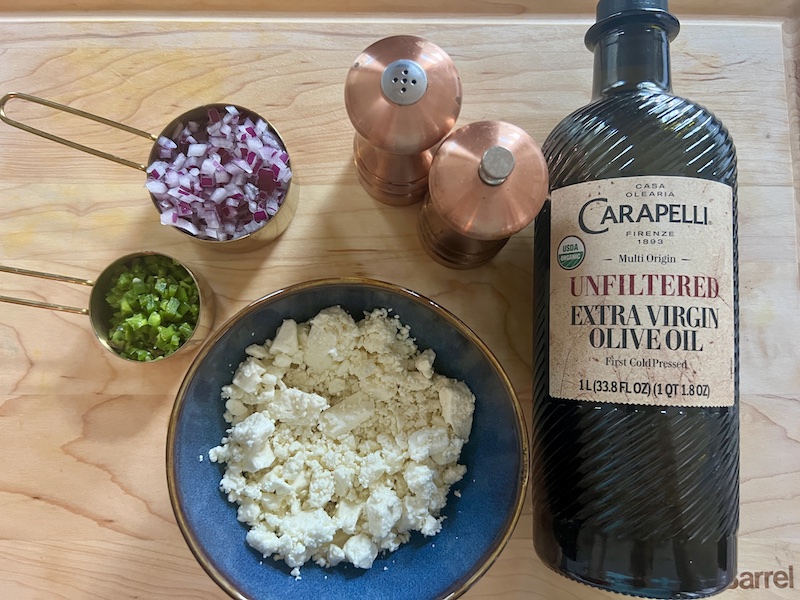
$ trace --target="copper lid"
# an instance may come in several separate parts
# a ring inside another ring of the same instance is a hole
[[[435,145],[453,128],[461,108],[461,82],[454,64],[448,54],[435,44],[415,36],[396,36],[383,39],[371,45],[357,57],[347,76],[345,86],[345,104],[350,119],[357,132],[369,143],[388,152],[399,154],[419,153]]]
[[[456,233],[478,240],[500,240],[511,236],[526,227],[541,210],[548,194],[548,173],[546,163],[539,146],[525,131],[514,125],[501,121],[481,121],[464,126],[447,137],[436,152],[429,175],[429,191],[431,207]]]

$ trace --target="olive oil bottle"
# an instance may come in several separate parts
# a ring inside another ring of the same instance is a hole
[[[549,567],[574,580],[616,592],[652,598],[701,598],[717,593],[733,581],[736,568],[736,538],[739,514],[739,417],[737,213],[737,155],[728,131],[712,113],[690,100],[674,95],[671,90],[669,44],[679,31],[679,21],[668,12],[667,0],[600,0],[595,24],[586,32],[585,43],[594,54],[593,100],[560,122],[542,145],[550,173],[550,198],[535,223],[534,305],[534,411],[533,418],[534,542],[537,553]]]

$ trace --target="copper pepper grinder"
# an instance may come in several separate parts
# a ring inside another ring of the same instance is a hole
[[[434,147],[453,129],[461,107],[461,82],[450,56],[436,44],[415,36],[395,36],[383,39],[371,45],[357,57],[347,75],[345,86],[345,104],[350,119],[356,131],[354,142],[354,158],[360,183],[374,198],[389,205],[402,206],[421,201],[427,192],[428,174],[432,163]]]
[[[527,226],[541,210],[548,194],[548,172],[545,160],[539,146],[525,131],[514,125],[501,121],[482,121],[467,125],[455,131],[442,142],[434,157],[429,176],[429,193],[420,209],[418,227],[421,242],[428,254],[441,264],[453,268],[465,269],[480,266],[494,257],[513,235]]]

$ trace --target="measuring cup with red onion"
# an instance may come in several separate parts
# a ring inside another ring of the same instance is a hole
[[[287,228],[296,211],[299,197],[285,143],[275,128],[257,113],[238,105],[221,103],[204,105],[191,109],[174,119],[157,135],[56,102],[20,92],[12,92],[0,98],[0,120],[17,128],[83,152],[146,172],[145,185],[160,216],[161,223],[171,227],[193,240],[227,251],[246,251],[273,241]],[[6,116],[6,103],[13,99],[23,100],[68,113],[149,139],[154,144],[145,165],[64,138],[31,126]]]

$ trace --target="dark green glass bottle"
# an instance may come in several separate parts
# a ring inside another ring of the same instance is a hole
[[[534,542],[537,553],[549,567],[574,580],[616,592],[652,598],[702,598],[719,592],[734,580],[736,565],[736,537],[739,513],[739,407],[736,153],[728,131],[710,111],[671,92],[669,45],[680,29],[665,0],[600,0],[596,23],[586,34],[586,46],[595,53],[592,103],[566,117],[542,144],[550,173],[551,197],[536,220],[534,279],[534,403],[533,426]]]

